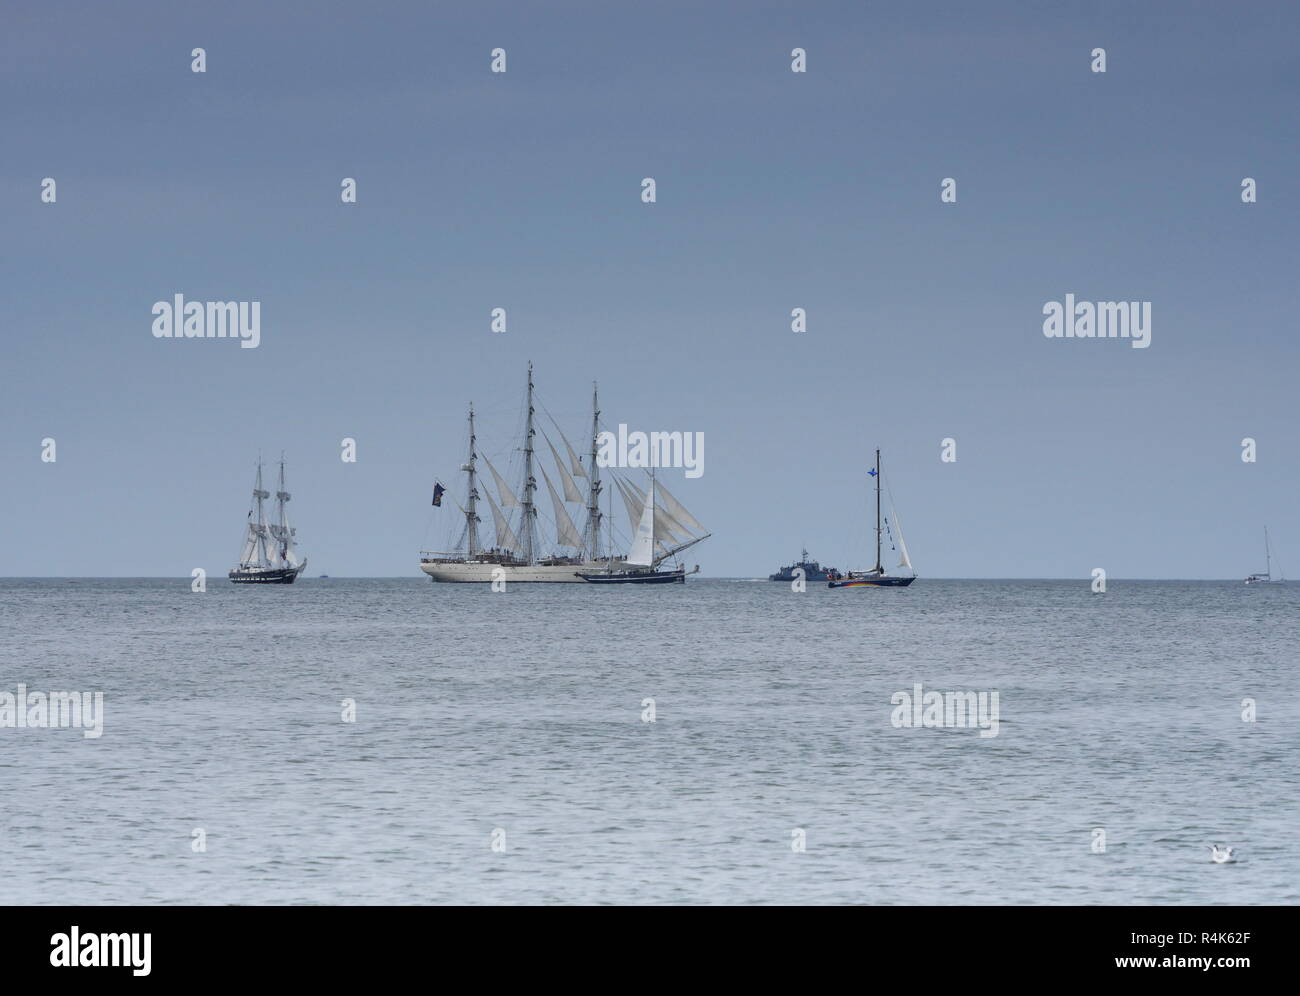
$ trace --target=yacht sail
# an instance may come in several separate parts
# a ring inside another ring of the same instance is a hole
[[[653,486],[647,500],[643,503],[642,512],[627,560],[629,565],[651,567],[655,560],[655,507]]]

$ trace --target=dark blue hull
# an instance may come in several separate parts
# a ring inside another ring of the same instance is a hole
[[[651,584],[684,583],[686,574],[685,570],[662,572],[619,572],[597,573],[581,573],[577,575],[590,583],[599,584]]]
[[[903,577],[877,576],[876,577],[844,578],[837,580],[828,581],[828,588],[871,587],[904,587],[913,583],[916,577]]]
[[[302,567],[271,570],[231,570],[228,575],[230,582],[241,584],[290,584],[294,583]]]

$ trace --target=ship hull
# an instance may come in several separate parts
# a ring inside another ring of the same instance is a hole
[[[231,582],[238,584],[294,584],[304,565],[299,567],[261,570],[245,570],[235,569],[228,572],[228,577]]]
[[[580,576],[589,583],[598,584],[651,584],[684,583],[686,574],[685,569],[676,571],[656,572],[588,573]]]
[[[584,571],[594,571],[603,566],[603,562],[592,562],[562,565],[504,565],[488,562],[421,562],[420,568],[433,582],[450,583],[489,583],[499,580],[509,583],[587,583],[578,573]]]
[[[849,578],[833,581],[828,581],[828,588],[890,587],[905,587],[911,585],[916,577],[899,577],[881,576],[869,578]]]
[[[808,581],[819,582],[828,580],[829,576],[827,572],[823,570],[814,571],[805,569],[804,581]],[[792,571],[783,571],[768,576],[769,581],[791,582],[797,579]]]

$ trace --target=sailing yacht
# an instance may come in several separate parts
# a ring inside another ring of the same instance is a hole
[[[625,583],[649,584],[684,583],[687,573],[698,573],[699,565],[689,572],[679,565],[667,570],[657,570],[657,565],[666,557],[658,555],[667,550],[664,541],[676,538],[670,524],[684,529],[678,518],[686,518],[698,525],[655,479],[651,469],[649,486],[641,500],[641,511],[628,555],[617,565],[611,560],[603,571],[579,572],[579,576],[588,582],[600,584]],[[621,488],[631,519],[637,501],[624,483]],[[693,541],[698,542],[707,537],[708,533]],[[674,554],[685,547],[674,548]]]
[[[658,564],[708,537],[707,531],[661,487],[659,505],[614,469],[600,467],[597,458],[601,414],[597,390],[593,386],[590,454],[585,466],[561,428],[551,421],[561,444],[558,448],[542,430],[552,472],[535,446],[538,429],[532,363],[528,367],[523,445],[522,481],[514,487],[478,447],[473,404],[468,411],[468,457],[460,469],[466,474],[465,503],[456,503],[465,521],[452,550],[420,552],[420,568],[432,581],[457,583],[516,582],[545,583],[588,583],[597,574],[604,576],[627,570],[637,573],[653,572]],[[626,555],[615,555],[601,528],[606,521],[600,500],[605,487],[602,468],[628,504],[629,515],[635,529],[648,505],[657,525],[648,565],[630,563]],[[479,502],[486,501],[492,515],[495,542],[485,546],[480,535]],[[539,517],[535,496],[541,485],[547,490],[553,513],[553,533]],[[580,532],[565,504],[584,504],[587,517]],[[479,461],[486,466],[491,485],[479,474]],[[577,481],[586,480],[585,496]]]
[[[1285,578],[1280,576],[1277,580],[1271,577],[1271,552],[1267,526],[1264,526],[1264,532],[1266,559],[1266,571],[1262,573],[1253,573],[1245,579],[1245,584],[1270,583],[1285,583]]]
[[[911,585],[917,576],[912,566],[897,518],[891,504],[892,526],[889,518],[885,520],[882,528],[881,497],[880,449],[876,449],[876,465],[867,472],[875,479],[876,541],[876,564],[871,570],[858,572],[850,571],[842,575],[834,571],[828,573],[828,588],[883,587],[903,587]],[[888,575],[882,564],[882,535],[887,528],[897,540],[897,548],[901,554],[901,559],[897,567],[912,570],[912,575]]]
[[[306,565],[306,559],[299,560],[295,547],[296,528],[290,527],[285,507],[291,496],[285,488],[285,463],[282,455],[279,464],[279,487],[275,494],[277,505],[276,521],[269,523],[265,519],[263,502],[270,497],[270,493],[263,489],[263,465],[259,459],[253,493],[253,502],[248,517],[243,548],[238,566],[228,572],[228,577],[233,583],[254,584],[293,584]]]

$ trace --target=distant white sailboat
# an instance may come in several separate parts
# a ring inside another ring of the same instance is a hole
[[[1265,526],[1264,533],[1266,556],[1266,572],[1250,574],[1245,580],[1245,584],[1272,583],[1284,583],[1286,579],[1282,576],[1276,579],[1271,578],[1271,552],[1267,525]]]
[[[875,466],[867,472],[875,481],[875,508],[876,562],[872,569],[864,571],[849,571],[842,575],[835,571],[827,572],[827,588],[903,587],[910,586],[916,579],[917,575],[911,562],[891,498],[891,515],[892,521],[891,536],[897,540],[897,550],[902,555],[896,569],[905,568],[913,573],[909,575],[889,575],[882,563],[882,539],[885,528],[890,528],[888,518],[882,528],[880,452],[877,448]]]

